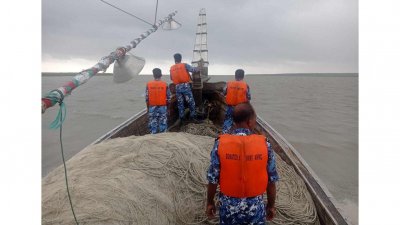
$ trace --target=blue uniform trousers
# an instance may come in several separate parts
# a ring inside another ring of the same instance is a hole
[[[224,120],[222,133],[228,133],[228,132],[231,128],[233,125],[233,114],[234,106],[227,106],[225,117],[225,120]]]
[[[149,121],[148,126],[151,134],[155,134],[159,132],[166,132],[167,130],[167,106],[150,106],[148,111]]]
[[[190,118],[194,119],[196,115],[195,108],[195,103],[190,85],[189,83],[184,83],[180,84],[177,84],[176,87],[176,96],[178,104],[179,118],[182,120],[184,116],[184,109],[185,111],[184,101],[186,100],[187,104],[188,102],[190,113]]]

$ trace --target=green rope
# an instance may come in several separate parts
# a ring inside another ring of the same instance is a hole
[[[60,127],[61,127],[62,123],[63,123],[66,117],[66,108],[64,103],[62,101],[60,104],[60,108],[58,112],[57,116],[54,120],[49,126],[50,129],[56,129]],[[64,111],[65,116],[63,118],[62,114],[63,114],[62,112]]]
[[[64,116],[63,118],[63,112],[64,110],[66,116],[66,108],[64,103],[62,102],[59,103],[60,107],[59,112],[56,118],[51,125],[52,130],[53,129],[60,128],[60,142],[62,159],[64,167],[65,178],[66,186],[68,197],[73,215],[75,220],[76,224],[79,225],[73,207],[69,189],[67,172],[65,160],[64,155],[62,139],[62,123],[64,122],[65,118]]]

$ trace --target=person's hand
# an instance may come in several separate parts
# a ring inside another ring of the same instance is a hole
[[[211,219],[215,217],[216,207],[215,209],[215,204],[207,204],[206,210],[206,214],[209,220],[210,219]]]
[[[270,221],[275,217],[276,213],[276,208],[274,207],[267,207],[266,213],[266,217],[267,221]]]

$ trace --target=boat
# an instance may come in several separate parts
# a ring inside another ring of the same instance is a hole
[[[304,181],[315,205],[317,211],[320,224],[325,225],[345,225],[350,223],[341,212],[334,198],[322,181],[318,178],[316,174],[293,146],[267,122],[257,115],[257,123],[254,132],[265,135],[269,139],[273,149],[285,162],[294,168],[296,172]],[[208,51],[204,42],[206,33],[205,11],[203,8],[199,14],[199,21],[196,36],[196,42],[193,55],[198,57],[191,64],[201,68],[200,72],[193,74],[193,82],[192,86],[198,114],[203,120],[210,120],[213,124],[221,126],[224,120],[226,109],[225,99],[222,93],[226,82],[209,83],[210,77],[208,74],[208,65],[207,56]],[[126,137],[133,135],[138,136],[149,134],[149,131],[147,127],[148,121],[147,109],[145,108],[127,120],[105,134],[92,143],[91,145],[97,144],[110,139]],[[178,112],[175,95],[175,85],[170,83],[170,87],[172,96],[168,115],[168,128],[169,132],[178,132]]]
[[[342,213],[334,198],[323,183],[295,148],[265,120],[258,116],[254,132],[266,136],[269,140],[276,154],[280,156],[285,162],[293,168],[297,174],[304,182],[315,206],[318,216],[319,223],[323,225],[346,225],[350,223]],[[201,9],[199,15],[196,34],[196,40],[193,52],[193,58],[192,65],[199,68],[201,72],[193,73],[192,89],[196,105],[197,114],[200,120],[206,121],[210,121],[219,128],[223,123],[227,106],[223,94],[223,89],[227,82],[210,82],[211,78],[208,72],[207,25],[205,18],[206,14],[205,9]],[[89,145],[95,145],[111,139],[133,136],[141,136],[149,134],[147,109],[145,108],[127,120],[100,137]],[[169,84],[172,96],[168,111],[168,132],[179,132],[179,127],[186,124],[190,123],[190,121],[179,121],[177,105],[177,100],[175,96],[175,84]]]
[[[269,139],[273,149],[285,162],[294,168],[296,172],[304,181],[317,209],[319,220],[321,225],[343,225],[350,224],[339,210],[335,199],[315,173],[292,145],[268,123],[257,115],[257,122],[255,130],[256,133],[265,135]],[[148,120],[147,109],[144,109],[102,136],[92,143],[92,145],[97,144],[110,139],[116,138],[127,137],[132,135],[139,136],[150,134],[147,128]],[[218,83],[205,83],[203,89],[203,101],[209,105],[214,107],[209,112],[209,119],[215,124],[223,124],[226,107],[224,99],[221,93],[225,82]],[[172,107],[168,118],[169,128],[173,127],[178,118],[177,107]],[[176,105],[176,100],[173,96],[171,105]],[[173,132],[175,127],[169,130]]]

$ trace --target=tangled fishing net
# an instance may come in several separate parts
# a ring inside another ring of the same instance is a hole
[[[212,137],[217,138],[222,129],[221,129],[217,127],[209,120],[204,120],[201,124],[197,124],[191,123],[185,125],[180,128],[180,131],[183,132],[192,134],[197,135],[208,136]]]
[[[213,224],[218,223],[218,219],[208,221],[205,214],[206,191],[207,187],[206,172],[209,165],[209,155],[214,143],[215,138],[184,133],[171,133],[152,135],[134,136],[109,140],[99,144],[89,146],[76,155],[67,162],[68,175],[72,201],[79,224]],[[277,215],[272,224],[319,224],[316,211],[310,196],[301,178],[297,176],[294,170],[290,167],[276,155],[278,172],[280,176],[280,180],[277,185],[277,197],[276,201]],[[75,224],[67,196],[63,170],[60,166],[45,177],[42,181],[42,224]]]

